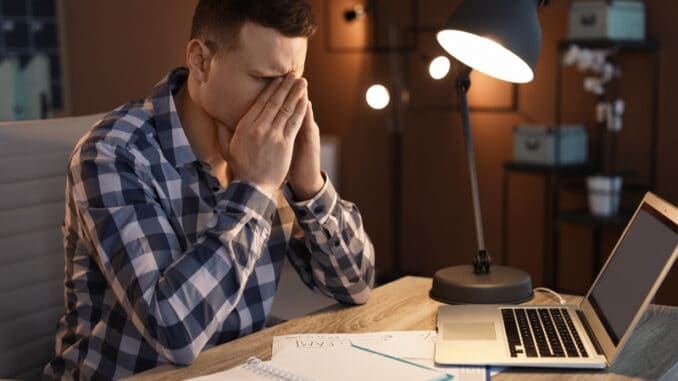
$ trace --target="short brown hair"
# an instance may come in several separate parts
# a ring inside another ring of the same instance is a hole
[[[248,21],[272,28],[289,37],[311,37],[317,29],[317,22],[310,5],[306,0],[199,0],[193,16],[190,39],[199,38],[218,44],[215,46],[209,46],[211,50],[230,45],[238,35],[243,24]]]

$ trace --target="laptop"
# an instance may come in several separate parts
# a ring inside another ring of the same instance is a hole
[[[579,305],[446,305],[439,308],[437,316],[437,334],[434,358],[437,365],[482,365],[581,368],[603,368],[611,366],[616,356],[626,342],[678,256],[678,208],[648,192],[635,211],[610,256],[591,287]]]

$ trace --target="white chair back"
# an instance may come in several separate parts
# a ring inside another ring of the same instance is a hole
[[[64,310],[64,254],[61,230],[64,214],[64,200],[67,160],[75,142],[103,115],[99,114],[79,117],[0,123],[0,378],[7,377],[30,380],[39,379],[43,367],[54,355],[54,341],[57,320]]]

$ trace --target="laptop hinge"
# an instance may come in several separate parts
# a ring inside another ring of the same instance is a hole
[[[579,317],[579,318],[587,332],[588,336],[593,344],[597,353],[602,356],[604,354],[601,347],[599,342],[594,334],[592,329],[589,324],[584,314],[581,310],[577,309],[576,311]]]

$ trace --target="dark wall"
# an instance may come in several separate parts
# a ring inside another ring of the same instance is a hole
[[[439,267],[468,263],[476,250],[462,132],[451,78],[433,82],[425,70],[430,59],[443,53],[435,41],[435,32],[459,0],[407,0],[373,1],[374,14],[350,24],[342,21],[342,12],[357,3],[349,0],[311,0],[321,26],[310,44],[306,73],[322,133],[340,135],[342,143],[341,172],[342,196],[358,203],[377,250],[377,269],[383,277],[397,270],[411,274],[432,275]],[[557,0],[539,11],[543,30],[543,47],[534,82],[520,86],[515,99],[512,86],[475,73],[469,97],[487,245],[496,262],[507,258],[509,264],[529,270],[536,286],[543,283],[545,178],[517,173],[509,176],[508,251],[502,253],[502,165],[512,157],[512,126],[521,123],[554,123],[556,110],[557,41],[566,38],[569,1]],[[108,110],[128,100],[146,95],[152,86],[174,66],[181,65],[195,0],[106,1],[102,0],[59,1],[62,19],[66,85],[66,106],[72,115]],[[628,105],[618,153],[620,165],[638,171],[640,182],[648,178],[651,155],[657,155],[657,194],[678,205],[678,162],[672,154],[678,141],[678,131],[672,124],[678,117],[674,87],[678,75],[673,69],[678,63],[677,23],[678,3],[647,0],[648,35],[660,41],[659,97],[655,100],[652,91],[653,54],[628,54],[622,58],[623,75],[619,90]],[[399,78],[403,83],[402,136],[402,233],[398,241],[404,254],[397,263],[393,256],[392,159],[390,133],[394,120],[392,110],[371,111],[363,101],[366,88],[377,81],[391,86]],[[591,229],[567,225],[561,234],[560,287],[569,291],[584,292],[591,281]],[[572,69],[563,71],[563,120],[571,122],[592,123],[594,98],[583,92],[578,74]],[[675,269],[661,292],[660,301],[678,304],[678,286]],[[649,144],[651,109],[657,102],[659,138],[654,150]],[[562,201],[565,207],[585,206],[583,192],[568,192]],[[603,234],[603,258],[621,231],[611,230]],[[388,22],[393,19],[395,38],[389,39]],[[515,100],[518,109],[507,112]]]
[[[152,88],[171,68],[181,65],[184,60],[184,47],[188,37],[195,0],[156,0],[138,1],[77,0],[73,1],[58,1],[58,10],[61,21],[61,44],[63,51],[66,107],[71,116],[109,110],[130,100],[146,96]]]

